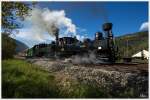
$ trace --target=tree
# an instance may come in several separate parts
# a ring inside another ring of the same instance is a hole
[[[23,2],[12,2],[4,1],[6,2],[2,2],[2,28],[3,32],[9,34],[7,35],[12,34],[13,29],[14,30],[22,27],[22,24],[19,22],[25,19],[24,18],[32,8],[33,5],[35,5],[35,3],[31,3],[27,2],[29,3],[25,2],[27,3]]]
[[[19,28],[23,28],[22,27],[21,21],[23,21],[25,16],[29,14],[27,13],[31,10],[32,10],[33,3],[25,2],[27,3],[23,2],[10,2],[6,1],[1,3],[2,5],[2,59],[12,58],[15,53],[16,45],[16,41],[8,36],[11,34],[13,34],[13,31]]]
[[[14,58],[13,57],[13,56],[15,53],[16,44],[15,41],[6,34],[2,34],[2,59]]]

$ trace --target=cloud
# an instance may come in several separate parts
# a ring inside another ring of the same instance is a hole
[[[55,35],[55,31],[56,29],[54,28],[58,28],[62,30],[63,29],[65,29],[65,33],[68,34],[73,33],[71,34],[76,34],[76,25],[73,24],[71,19],[67,17],[66,18],[66,14],[64,10],[49,10],[48,8],[38,9],[40,8],[36,8],[32,9],[30,13],[31,15],[32,16],[27,16],[25,19],[26,21],[31,22],[32,26],[32,27],[36,33],[40,33],[47,32],[51,35],[53,36]]]
[[[142,31],[148,31],[148,22],[143,22],[145,23],[141,23],[143,24],[141,25],[139,30]]]
[[[30,12],[31,16],[26,16],[26,18],[24,22],[24,28],[19,30],[19,34],[14,35],[16,36],[11,36],[14,38],[26,44],[30,47],[34,46],[35,44],[44,43],[49,43],[54,40],[55,42],[55,35],[53,31],[54,26],[60,29],[59,33],[59,37],[61,37],[68,36],[68,37],[72,36],[76,36],[77,38],[78,39],[82,41],[83,40],[85,36],[80,33],[87,33],[87,30],[82,28],[76,27],[76,25],[72,23],[72,20],[70,18],[66,17],[66,14],[64,10],[50,10],[47,8],[42,9],[36,8],[35,8]]]
[[[50,35],[51,34],[49,34],[45,32],[37,32],[38,29],[37,28],[33,29],[33,27],[29,27],[29,26],[23,29],[17,30],[20,32],[16,34],[11,36],[13,38],[22,42],[26,44],[30,47],[32,47],[36,44],[43,43],[51,43],[51,41],[55,41],[55,37]],[[86,37],[85,34],[81,35],[82,34],[76,34],[77,39],[83,41],[84,38]],[[86,29],[80,28],[79,29],[78,27],[77,32],[81,33],[79,32],[83,33],[81,32],[86,32]],[[70,36],[69,37],[72,35],[64,34],[59,34],[59,38],[60,37]],[[62,33],[65,31],[60,32]]]
[[[19,34],[16,34],[12,36],[11,37],[16,39],[26,44],[30,47],[31,47],[36,44],[43,43],[49,43],[53,40],[55,40],[55,37],[50,36],[48,33],[35,33],[29,29],[21,29],[20,31],[19,29]]]
[[[77,30],[77,32],[81,33],[85,32],[83,33],[87,33],[87,29],[82,28],[78,27],[76,28]]]
[[[83,41],[85,37],[86,36],[78,35],[77,33],[76,37],[78,40]]]

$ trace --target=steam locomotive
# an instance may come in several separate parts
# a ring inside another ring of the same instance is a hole
[[[105,33],[105,37],[102,32],[96,32],[95,34],[95,38],[96,39],[92,40],[88,38],[84,39],[84,41],[83,42],[79,40],[75,37],[65,37],[59,38],[59,29],[57,28],[55,28],[55,33],[56,41],[54,41],[50,44],[40,44],[36,45],[31,48],[27,50],[27,57],[70,57],[74,55],[87,55],[91,52],[93,52],[96,56],[98,59],[105,60],[111,62],[115,62],[116,59],[117,47],[115,44],[114,39],[112,32],[112,23],[106,23],[104,24],[103,25],[103,29]]]

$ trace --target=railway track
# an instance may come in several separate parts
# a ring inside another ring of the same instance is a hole
[[[147,74],[148,76],[148,64],[136,63],[117,63],[113,64],[74,64],[74,65],[86,67],[95,68],[99,69],[103,69],[111,71],[116,71],[128,73],[141,73],[146,75]]]
[[[103,69],[109,71],[116,71],[126,73],[136,73],[144,75],[148,75],[148,64],[144,63],[117,63],[111,64],[109,63],[95,64],[90,63],[90,64],[85,63],[81,64],[74,64],[71,62],[62,62],[65,60],[55,60],[45,59],[41,58],[43,59],[30,59],[30,62],[36,62],[40,63],[40,61],[42,61],[41,64],[39,65],[43,65],[42,62],[44,61],[46,65],[44,66],[50,66],[49,64],[50,62],[54,62],[60,65],[67,66],[65,65],[74,66],[85,67],[99,69]]]

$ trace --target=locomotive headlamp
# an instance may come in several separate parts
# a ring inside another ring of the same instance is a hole
[[[102,48],[103,47],[98,47],[98,50],[101,50]]]

